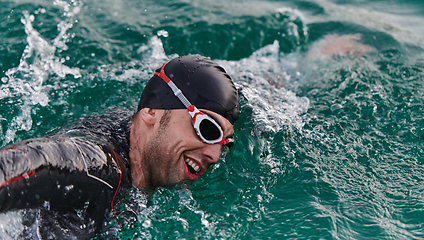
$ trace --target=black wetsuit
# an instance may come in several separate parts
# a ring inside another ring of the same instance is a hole
[[[37,232],[44,239],[90,239],[100,232],[110,212],[114,210],[114,205],[119,197],[127,188],[131,187],[131,178],[129,170],[129,136],[130,112],[116,111],[85,119],[81,122],[73,124],[53,134],[16,143],[0,149],[0,212],[4,212],[17,209],[28,209],[27,215],[24,220],[24,224],[33,225],[37,216]],[[27,233],[23,232],[23,238],[32,238],[33,233]],[[38,212],[34,214],[31,210],[36,208]]]

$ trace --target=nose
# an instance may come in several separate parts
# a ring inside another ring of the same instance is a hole
[[[204,148],[203,149],[203,155],[207,156],[209,165],[210,164],[214,164],[217,163],[221,154],[221,150],[223,145],[219,143],[215,143],[217,144],[206,144]]]

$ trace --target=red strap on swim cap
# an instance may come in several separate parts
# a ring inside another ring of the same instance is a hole
[[[166,75],[164,71],[165,66],[169,63],[169,61],[165,63],[162,67],[159,73],[157,72],[154,73],[154,75],[158,76],[168,84],[171,80],[172,79],[169,79]]]

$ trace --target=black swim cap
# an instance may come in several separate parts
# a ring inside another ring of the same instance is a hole
[[[204,109],[212,111],[224,117],[232,124],[238,119],[240,106],[239,103],[238,93],[230,77],[223,68],[208,58],[196,55],[189,55],[176,58],[167,63],[164,69],[166,76],[171,79],[191,103],[200,109]],[[138,108],[138,110],[143,108],[164,109],[183,109],[187,108],[183,104],[174,94],[172,90],[165,81],[155,75],[148,82],[142,93]],[[161,72],[159,67],[155,72]]]

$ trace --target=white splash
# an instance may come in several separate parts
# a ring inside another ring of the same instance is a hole
[[[174,57],[178,56],[176,55],[167,56],[164,50],[162,41],[160,40],[158,36],[153,36],[150,40],[148,44],[146,45],[141,46],[137,51],[137,53],[142,54],[144,59],[149,62],[151,63],[156,62],[160,62],[160,64],[158,67],[165,61],[168,60],[174,56]],[[159,33],[162,31],[158,31],[158,35],[162,34],[163,36],[163,33]]]
[[[300,129],[305,125],[301,115],[306,113],[309,107],[309,99],[305,97],[300,97],[290,90],[284,87],[303,74],[297,71],[298,63],[297,55],[291,55],[285,56],[279,52],[279,44],[276,40],[274,43],[258,50],[249,57],[238,61],[230,61],[218,60],[217,62],[225,68],[227,72],[233,79],[238,88],[242,87],[242,93],[247,100],[247,104],[252,108],[252,117],[255,124],[255,129],[258,133],[271,131],[274,132],[278,131],[284,126],[291,125]]]
[[[137,53],[141,55],[141,61],[132,61],[129,63],[114,65],[103,65],[98,68],[98,72],[89,76],[92,78],[96,78],[96,77],[118,81],[127,82],[133,83],[142,81],[145,82],[152,77],[154,71],[167,61],[172,59],[178,56],[177,54],[166,55],[164,50],[162,41],[160,40],[158,36],[153,36],[148,43],[141,46],[137,49]]]
[[[83,6],[82,2],[75,0],[71,0],[71,4],[65,1],[59,0],[55,0],[52,4],[59,6],[64,10],[63,15],[66,18],[57,25],[59,33],[56,38],[52,41],[54,46],[56,47],[59,52],[68,50],[68,47],[66,44],[69,40],[75,36],[74,34],[68,33],[68,29],[72,28],[74,23],[78,22],[78,20],[74,19],[74,16],[78,14]]]
[[[22,223],[22,214],[23,210],[19,211],[12,211],[5,213],[0,214],[0,239],[10,240],[14,239],[18,239],[20,235],[23,231],[24,227]],[[9,227],[11,226],[15,226],[13,228]]]
[[[290,21],[288,24],[288,31],[287,33],[289,38],[296,42],[296,45],[300,45],[300,39],[298,25],[293,22],[298,21],[303,22],[301,31],[307,38],[308,34],[308,30],[306,22],[307,22],[305,17],[303,16],[302,12],[297,9],[294,9],[286,7],[284,7],[276,9],[276,11],[284,16],[288,17]]]
[[[169,33],[165,30],[164,29],[157,32],[157,34],[158,36],[167,37],[169,36]]]
[[[28,11],[24,11],[21,21],[24,25],[27,36],[27,45],[24,50],[18,66],[10,69],[4,74],[7,76],[1,79],[3,83],[0,87],[0,99],[5,99],[14,97],[18,97],[22,100],[16,104],[20,104],[21,112],[22,113],[8,120],[9,123],[5,135],[4,143],[8,143],[16,139],[16,131],[21,130],[27,131],[31,129],[33,124],[31,116],[33,105],[47,106],[49,102],[48,90],[53,86],[44,85],[45,81],[52,76],[63,78],[69,74],[77,78],[81,77],[79,68],[71,68],[63,64],[66,61],[57,57],[54,53],[67,49],[66,43],[71,36],[65,32],[72,27],[68,18],[79,12],[74,7],[71,14],[65,14],[67,19],[58,24],[59,35],[50,43],[45,39],[33,28],[32,23],[35,19],[35,16],[30,14]],[[35,14],[45,13],[44,9],[38,9]]]

